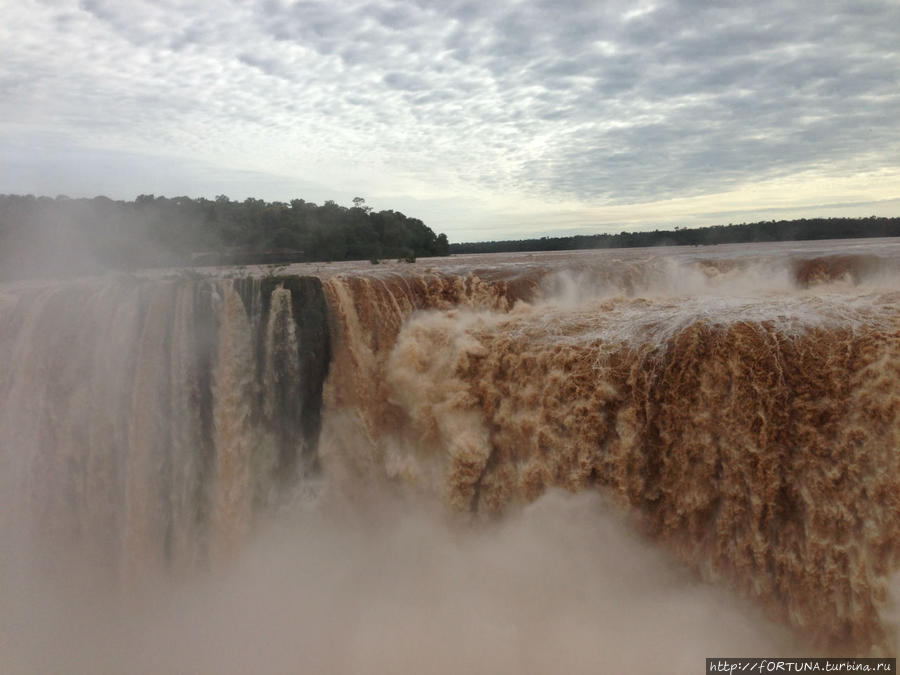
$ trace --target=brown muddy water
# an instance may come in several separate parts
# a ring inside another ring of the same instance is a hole
[[[0,285],[0,671],[7,673],[593,672],[699,672],[705,656],[891,655],[896,652],[900,549],[900,242],[892,240],[848,241],[456,257],[377,265],[353,263],[164,272]]]

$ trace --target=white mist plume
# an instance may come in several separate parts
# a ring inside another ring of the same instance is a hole
[[[161,588],[156,596],[123,609],[69,589],[62,594],[46,587],[3,611],[4,672],[129,673],[187,672],[216,674],[325,672],[334,673],[498,673],[697,672],[706,656],[717,654],[773,654],[796,648],[785,633],[720,591],[704,585],[634,536],[607,504],[595,494],[570,495],[555,491],[500,522],[466,529],[406,500],[371,502],[365,513],[336,515],[323,501],[266,528],[231,565],[206,578],[185,585]]]

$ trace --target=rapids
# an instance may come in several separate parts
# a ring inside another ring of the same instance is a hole
[[[900,241],[852,241],[456,257],[405,264],[340,264],[136,274],[0,285],[0,654],[11,672],[176,672],[299,672],[458,671],[618,671],[637,662],[645,671],[694,670],[711,655],[884,654],[896,649],[900,525]],[[230,645],[244,639],[255,657]]]

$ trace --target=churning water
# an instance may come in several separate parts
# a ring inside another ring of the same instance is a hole
[[[389,265],[304,265],[281,270],[222,270],[0,285],[0,664],[3,672],[624,672],[697,672],[705,656],[892,653],[898,640],[894,606],[900,551],[900,242],[864,241],[468,257]]]

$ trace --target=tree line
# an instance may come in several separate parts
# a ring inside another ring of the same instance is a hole
[[[450,253],[530,252],[606,248],[623,248],[674,245],[704,245],[851,238],[900,236],[900,218],[870,216],[863,218],[821,218],[755,222],[698,228],[680,228],[639,232],[624,232],[613,234],[579,235],[564,237],[544,237],[532,239],[492,241],[471,243],[455,243],[450,245]]]
[[[798,219],[663,230],[449,244],[446,234],[436,234],[420,220],[392,210],[374,211],[358,196],[349,208],[328,200],[322,206],[299,198],[286,202],[269,202],[252,198],[235,202],[222,194],[214,199],[141,195],[133,201],[116,201],[102,196],[90,199],[25,195],[0,195],[0,279],[92,273],[113,269],[247,263],[401,259],[413,261],[418,257],[468,253],[522,252],[677,245],[701,245],[847,238],[900,236],[900,218],[883,217]]]
[[[222,194],[214,199],[141,195],[133,201],[116,201],[103,196],[90,199],[25,195],[0,195],[0,278],[10,279],[36,276],[91,273],[111,269],[181,266],[210,262],[240,262],[373,260],[399,258],[412,261],[418,256],[449,255],[449,243],[445,234],[437,235],[420,220],[393,210],[374,211],[357,197],[350,208],[328,200],[322,206],[299,198],[286,202],[269,202],[252,198],[235,202]]]

